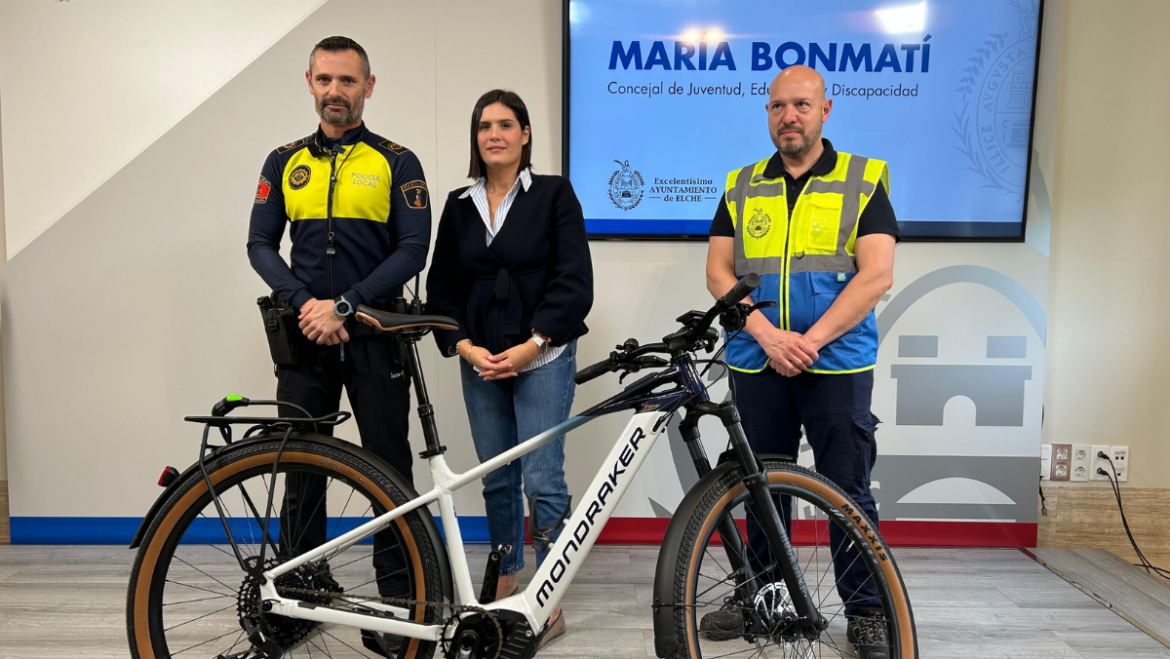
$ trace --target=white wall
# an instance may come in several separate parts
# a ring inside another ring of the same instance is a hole
[[[180,0],[79,0],[71,2],[12,0],[0,4],[0,87],[4,92],[5,140],[8,180],[6,237],[9,256],[14,255],[175,124],[326,0],[202,0],[195,2]],[[237,120],[248,121],[253,113],[242,107]]]
[[[465,184],[469,113],[478,95],[495,86],[511,87],[525,99],[532,115],[537,170],[560,172],[561,3],[548,0],[449,0],[438,3],[373,0],[332,0],[297,24],[266,50],[254,34],[249,43],[260,55],[159,135],[117,158],[103,148],[125,132],[118,112],[100,114],[69,146],[98,159],[86,169],[93,182],[73,192],[85,198],[26,246],[0,271],[13,515],[18,516],[140,516],[159,491],[154,483],[163,465],[187,466],[197,453],[198,429],[180,421],[231,391],[255,397],[269,395],[275,385],[253,303],[265,287],[248,265],[243,245],[256,174],[268,150],[311,131],[316,120],[301,76],[311,45],[326,34],[349,34],[367,47],[379,83],[365,115],[370,128],[412,148],[421,159],[433,192],[436,222],[446,191]],[[886,421],[879,433],[883,465],[942,455],[1034,460],[1038,443],[1045,357],[1042,339],[1015,307],[983,286],[962,284],[931,293],[901,319],[879,356],[874,411]],[[948,405],[946,427],[923,430],[897,425],[890,365],[896,361],[897,334],[947,334],[941,357],[949,363],[983,363],[983,341],[988,334],[1026,335],[1034,375],[1026,386],[1026,424],[1008,430],[976,428],[962,399]],[[672,330],[676,315],[711,304],[703,283],[704,243],[593,242],[597,303],[587,322],[593,331],[580,342],[579,364],[593,363],[628,336],[650,341]],[[1037,301],[1047,298],[1047,257],[1035,245],[905,245],[898,250],[894,299],[922,277],[958,263],[1008,275]],[[441,359],[428,343],[423,347],[424,363],[449,457],[456,470],[475,464],[454,361]],[[651,467],[622,501],[619,516],[656,517],[650,498],[671,510],[683,494],[667,442],[657,444]],[[572,435],[567,447],[569,488],[577,499],[626,418],[608,417]],[[30,63],[12,79],[18,41],[0,40],[0,85],[8,95],[8,80],[36,80],[87,55],[98,35],[86,33],[59,45],[73,58]],[[8,199],[9,224],[17,213],[26,243],[54,213],[35,211],[44,183],[30,175],[18,181],[8,177],[6,189],[25,198],[20,206]],[[8,114],[33,104],[4,98],[4,162],[36,163],[38,143],[18,137],[24,124]],[[616,377],[579,388],[574,410],[582,409],[617,390]],[[206,25],[235,24],[243,10],[202,4]],[[458,498],[461,514],[483,514],[478,489],[468,488]],[[104,98],[105,88],[75,84],[76,106]],[[193,47],[174,77],[205,75],[188,71],[203,54]],[[145,92],[136,102],[162,112],[168,100]],[[145,16],[138,28],[147,32],[167,26],[162,17]],[[1033,514],[1034,482],[1018,503]],[[723,435],[711,433],[708,452],[719,453]],[[430,481],[421,464],[415,469],[420,489]],[[171,52],[147,43],[135,53]],[[417,423],[411,441],[422,447]]]
[[[1163,26],[1170,23],[1170,4],[1160,0],[1130,0],[1120,12],[1117,4],[1085,0],[1066,0],[1056,153],[1060,176],[1055,183],[1052,243],[1048,385],[1046,393],[1046,442],[1130,445],[1132,458],[1130,485],[1170,487],[1170,446],[1165,406],[1170,394],[1170,343],[1166,342],[1170,318],[1170,278],[1166,271],[1166,250],[1170,242],[1170,213],[1164,199],[1170,165],[1162,155],[1170,148],[1170,62],[1165,58]]]

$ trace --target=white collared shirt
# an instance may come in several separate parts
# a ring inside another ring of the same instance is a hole
[[[486,244],[490,245],[504,224],[511,206],[521,190],[528,191],[533,183],[530,168],[526,167],[519,174],[511,189],[497,207],[494,227],[492,221],[486,189],[486,178],[482,177],[458,197],[461,199],[470,197],[478,211],[486,228]],[[530,364],[519,372],[531,371],[555,360],[564,350],[566,345],[555,347],[549,346],[539,354]]]
[[[486,241],[489,246],[502,227],[506,219],[509,210],[521,189],[527,191],[532,185],[531,169],[526,167],[519,174],[511,189],[496,209],[496,220],[493,226],[486,189],[486,178],[482,177],[461,195],[460,199],[470,197],[475,205],[487,229]]]

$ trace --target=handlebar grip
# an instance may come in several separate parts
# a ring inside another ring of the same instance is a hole
[[[213,405],[212,412],[212,416],[221,417],[226,415],[233,410],[242,406],[246,406],[250,403],[250,399],[234,394],[228,396]]]
[[[722,308],[728,308],[737,303],[757,288],[761,282],[761,278],[759,274],[755,273],[748,273],[726,294],[719,300],[718,305]]]
[[[579,385],[583,384],[611,371],[608,359],[603,361],[596,363],[576,372],[573,378],[575,383]]]

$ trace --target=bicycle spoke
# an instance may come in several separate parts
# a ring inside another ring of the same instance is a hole
[[[199,643],[175,652],[170,653],[172,657],[190,650],[215,641],[237,632],[233,630],[214,638],[203,641]],[[233,643],[233,649],[235,646]]]
[[[170,579],[166,579],[164,583],[172,583],[179,586],[182,586],[211,593],[218,595],[222,597],[236,597],[235,594],[228,595],[224,595],[215,591],[181,582],[175,581]]]
[[[235,595],[219,595],[215,597],[202,598],[177,602],[163,603],[162,607],[174,606],[207,601],[226,598],[235,598]]]
[[[400,542],[397,542],[397,536],[396,539],[396,543],[391,547],[387,547],[372,553],[370,557],[371,559],[375,556],[387,551],[400,548],[402,546]],[[362,560],[367,557],[361,556],[355,559],[332,568],[335,570],[339,570]],[[385,532],[385,530],[377,532],[380,533]],[[335,556],[340,554],[334,554]]]
[[[246,502],[247,506],[251,511],[252,515],[261,531],[262,535],[261,540],[267,542],[275,554],[279,551],[276,543],[271,536],[268,529],[264,527],[263,519],[260,514],[252,499],[244,489],[242,483],[236,485],[241,493],[242,502]],[[253,541],[252,545],[257,545],[250,524],[249,529]],[[253,551],[254,555],[258,555],[260,551]]]
[[[323,629],[318,629],[322,634],[327,635],[360,655],[369,659],[375,659],[364,652],[358,650],[341,639],[328,632]]]
[[[354,591],[376,582],[380,579],[391,577],[408,571],[410,567],[404,567],[387,574],[379,576],[375,576],[374,578],[348,590]]]
[[[327,659],[332,659],[332,655],[325,649],[313,642],[312,638],[307,638],[306,641],[309,644],[318,649],[318,651],[323,653]],[[320,633],[318,635],[320,638]]]
[[[233,608],[235,608],[236,604],[230,604],[230,605],[184,622],[165,629],[162,631],[165,633],[199,620],[203,619],[220,612]]]
[[[177,556],[173,557],[180,562],[190,567],[196,571],[231,591],[235,589],[215,578],[183,559]]]
[[[351,489],[350,494],[347,498],[346,502],[342,510],[335,523],[332,536],[336,538],[336,532],[342,518],[344,518],[345,511],[346,511],[355,491],[356,490]]]
[[[305,488],[309,479],[307,475],[302,474],[298,480],[300,481],[300,487],[296,501],[298,501],[298,518],[302,523],[299,534],[289,548],[290,552],[295,551],[300,547],[300,543],[304,535],[317,512],[327,499],[328,493],[335,479],[328,479],[325,489],[308,517],[302,521],[299,515],[301,508],[299,502],[303,502]],[[294,523],[293,526],[295,528],[299,525]],[[350,498],[353,494],[353,490],[351,490]],[[287,486],[287,475],[286,477],[286,488]]]

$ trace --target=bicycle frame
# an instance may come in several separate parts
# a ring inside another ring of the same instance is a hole
[[[305,564],[337,554],[388,526],[394,519],[438,501],[458,604],[480,606],[467,562],[452,493],[556,438],[608,412],[627,409],[639,403],[646,411],[637,411],[625,427],[587,490],[589,494],[567,519],[562,535],[550,547],[550,555],[536,572],[530,585],[521,593],[481,606],[486,610],[510,610],[520,612],[534,631],[541,629],[564,594],[654,444],[665,429],[668,416],[684,401],[706,392],[687,385],[662,394],[646,396],[636,395],[655,386],[634,387],[586,412],[570,419],[463,473],[452,472],[441,451],[429,451],[428,462],[435,485],[430,491],[316,548],[264,572],[265,582],[260,588],[262,600],[272,605],[272,613],[287,617],[348,626],[431,641],[442,639],[443,624],[422,624],[404,619],[411,613],[408,608],[370,602],[362,606],[396,615],[401,620],[311,605],[278,594],[274,579]],[[418,364],[417,347],[411,344],[411,368],[419,395],[425,431],[429,421],[434,424]],[[679,373],[673,370],[667,378],[658,373],[648,377],[659,383],[676,378]],[[694,384],[700,384],[688,361],[684,368]],[[437,439],[426,432],[429,447],[438,448]]]

